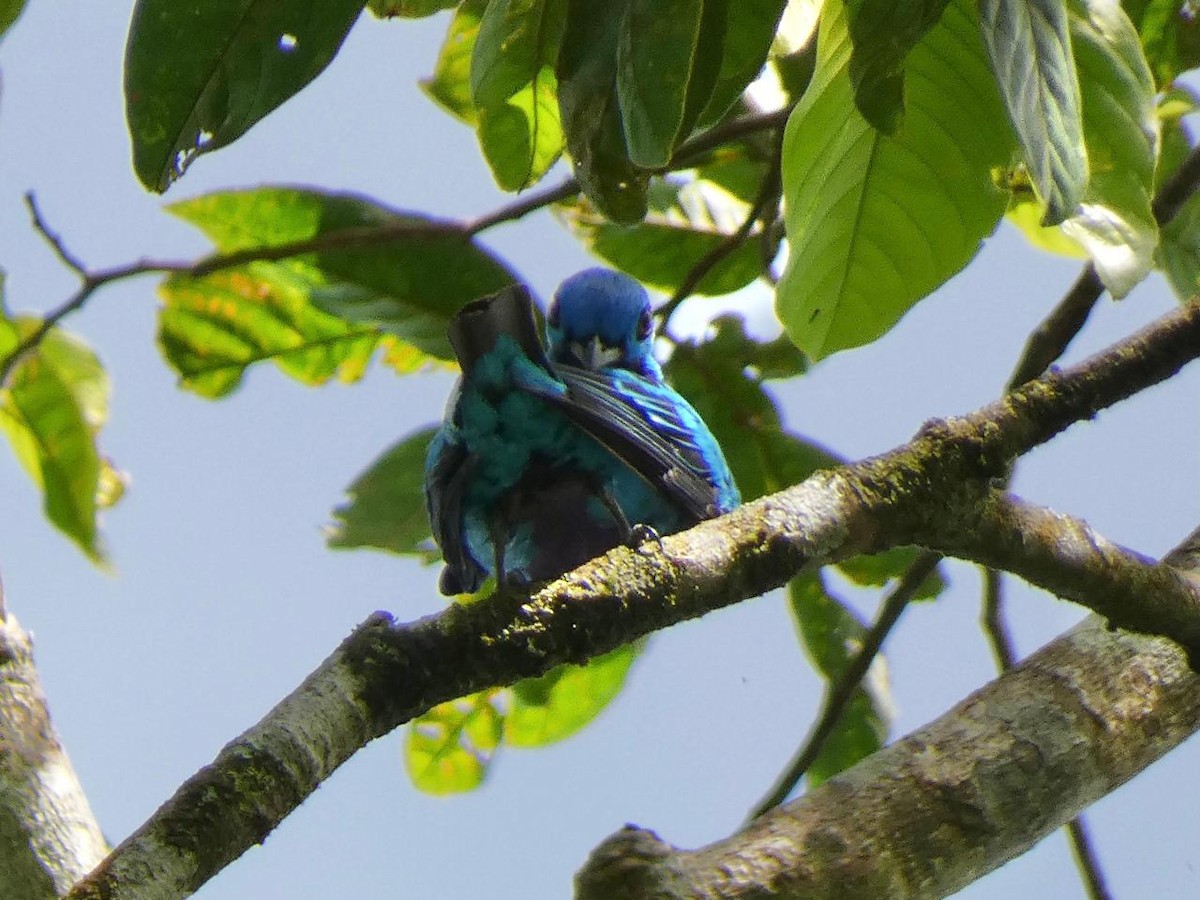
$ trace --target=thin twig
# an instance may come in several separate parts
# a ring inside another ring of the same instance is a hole
[[[79,275],[86,278],[87,272],[86,266],[66,248],[59,235],[49,228],[42,216],[33,191],[27,191],[24,196],[24,201],[28,210],[34,228],[50,245],[60,260]]]
[[[837,726],[886,639],[919,588],[934,571],[942,557],[938,553],[924,552],[912,564],[882,603],[875,622],[864,636],[861,646],[839,678],[828,686],[822,709],[807,738],[770,791],[751,812],[750,818],[754,819],[782,803],[791,793],[817,758]]]
[[[706,253],[690,268],[672,296],[659,311],[665,327],[680,304],[692,294],[707,275],[719,264],[747,241],[756,223],[766,218],[767,209],[774,204],[777,208],[780,192],[780,177],[782,133],[777,135],[771,160],[754,201],[744,220],[736,230]],[[772,214],[770,221],[775,220]]]

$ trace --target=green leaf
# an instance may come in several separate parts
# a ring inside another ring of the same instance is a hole
[[[1200,66],[1200,19],[1196,14],[1195,4],[1172,0],[1149,0],[1145,2],[1124,4],[1127,13],[1137,27],[1145,55],[1160,88],[1170,85],[1178,75]]]
[[[502,736],[503,720],[493,702],[497,691],[490,690],[441,704],[413,721],[408,731],[404,752],[405,764],[413,783],[418,789],[435,794],[448,794],[472,790],[481,784]]]
[[[25,0],[0,0],[0,39],[15,22],[22,12],[25,5]]]
[[[803,645],[816,668],[831,684],[839,679],[859,648],[866,629],[851,610],[828,592],[819,574],[813,573],[795,578],[789,585],[789,602]],[[891,717],[890,691],[881,655],[876,660],[863,683],[855,692],[835,730],[806,774],[809,786],[814,787],[880,749],[886,741]]]
[[[1011,121],[1022,147],[1024,159],[1040,198],[1046,203],[1045,225],[1057,224],[1076,212],[1088,177],[1088,163],[1084,141],[1080,91],[1072,50],[1068,16],[1061,0],[981,0],[980,9],[984,42]]]
[[[471,99],[470,76],[473,52],[483,14],[488,5],[488,0],[463,0],[451,21],[437,59],[433,76],[420,81],[420,87],[432,100],[453,116],[472,126],[476,125],[476,111]]]
[[[617,99],[616,72],[617,45],[624,14],[630,0],[569,0],[567,17],[557,69],[560,114],[567,150],[572,159],[581,188],[603,215],[615,222],[630,224],[640,221],[647,212],[647,174],[630,160]]]
[[[962,268],[979,249],[981,238],[993,231],[1006,206],[1006,194],[995,185],[992,173],[1008,164],[1014,144],[985,56],[972,1],[952,0],[940,20],[907,56],[908,92],[904,127],[891,137],[874,130],[855,108],[847,69],[851,46],[840,4],[830,4],[823,13],[815,78],[787,124],[782,165],[789,259],[777,290],[777,312],[792,339],[814,359],[874,340],[891,328],[908,309]]]
[[[591,722],[622,689],[629,670],[641,649],[641,644],[623,646],[581,666],[562,665],[541,677],[520,681],[511,688],[512,706],[504,721],[504,742],[515,747],[541,747],[565,739]]]
[[[367,5],[372,14],[380,18],[422,18],[430,16],[440,11],[453,8],[459,5],[459,0],[368,0]]]
[[[779,366],[778,345],[757,343],[746,336],[741,319],[727,315],[714,321],[715,337],[701,345],[682,344],[676,347],[665,369],[672,384],[695,406],[722,448],[745,502],[802,481],[818,469],[838,465],[841,461],[823,449],[783,429],[775,403],[763,387],[761,369],[766,365]],[[803,361],[793,356],[799,372]]]
[[[666,166],[679,142],[687,138],[712,94],[720,68],[725,37],[727,6],[730,0],[629,0],[617,45],[617,91],[630,157],[639,167],[654,168]]]
[[[594,253],[654,289],[673,294],[703,257],[725,243],[746,217],[749,207],[709,182],[672,180],[656,182],[649,213],[641,224],[620,225],[609,222],[584,198],[556,207],[570,231]],[[709,296],[730,293],[750,283],[763,272],[761,239],[757,231],[707,273],[696,288],[696,293]]]
[[[93,562],[103,564],[106,559],[96,520],[104,465],[97,447],[97,432],[107,417],[109,383],[96,355],[80,340],[54,328],[37,348],[23,355],[0,390],[0,428],[7,436],[17,458],[43,495],[43,507],[49,521],[78,545]],[[31,318],[10,319],[0,313],[0,360],[7,356],[39,323]]]
[[[334,549],[373,548],[401,554],[419,555],[431,562],[437,554],[429,548],[430,527],[426,512],[423,489],[425,460],[428,448],[436,429],[427,427],[394,444],[361,473],[345,491],[350,500],[333,511],[335,522],[327,531],[327,544]]]
[[[505,191],[519,191],[539,181],[560,157],[563,149],[563,138],[553,69],[547,67],[525,88],[501,104],[479,108],[478,113],[478,135],[485,158],[499,186]]]
[[[1063,230],[1085,248],[1105,286],[1116,299],[1122,297],[1150,271],[1159,234],[1151,206],[1159,137],[1154,84],[1134,28],[1119,6],[1100,0],[1071,0],[1068,6],[1075,57],[1080,76],[1086,142],[1091,171],[1080,214],[1063,223]]]
[[[722,60],[710,98],[700,116],[698,124],[707,127],[721,120],[765,66],[787,0],[735,0],[726,4],[726,21]]]
[[[567,10],[567,0],[492,0],[486,8],[474,46],[470,69],[471,95],[476,106],[483,107],[501,104],[533,82],[545,68],[553,68],[559,52]]]
[[[855,556],[836,565],[842,573],[857,585],[872,587],[882,587],[892,580],[902,578],[916,561],[922,551],[912,547],[899,547],[876,554]],[[928,600],[936,598],[946,587],[945,579],[939,567],[925,579],[912,598],[916,600]]]
[[[853,47],[849,63],[849,76],[854,89],[855,104],[863,116],[874,128],[892,135],[899,126],[904,110],[904,63],[910,51],[938,21],[949,0],[845,0],[849,32]]]
[[[402,372],[414,371],[434,360],[453,359],[445,332],[451,316],[463,304],[513,282],[513,274],[454,226],[416,215],[396,212],[354,195],[271,187],[211,194],[169,206],[169,211],[203,230],[223,254],[325,239],[331,248],[276,261],[260,261],[198,278],[181,275],[170,277],[161,288],[167,306],[160,315],[160,343],[187,386],[209,397],[222,396],[236,387],[248,365],[268,359],[307,384],[321,384],[334,377],[349,381],[360,377],[377,347],[388,351],[387,361]],[[363,235],[375,233],[392,228],[388,241],[362,242]]]
[[[124,88],[127,120],[133,146],[133,164],[139,178],[148,189],[163,192],[197,156],[229,144],[315,78],[333,58],[363,6],[363,0],[333,0],[312,4],[279,3],[274,0],[208,0],[202,3],[182,3],[177,0],[138,0],[134,9],[126,51]]]

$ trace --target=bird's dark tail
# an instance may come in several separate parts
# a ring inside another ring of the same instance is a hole
[[[448,329],[448,337],[465,376],[469,377],[474,364],[492,349],[501,335],[511,336],[528,358],[548,371],[553,372],[542,345],[532,297],[525,285],[514,284],[496,293],[468,303],[457,312]]]

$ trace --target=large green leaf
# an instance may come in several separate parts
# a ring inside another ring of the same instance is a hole
[[[97,433],[107,417],[109,386],[107,375],[94,353],[82,341],[54,328],[37,348],[25,354],[15,366],[0,391],[0,430],[6,434],[20,463],[43,493],[43,505],[48,520],[78,545],[95,562],[104,563],[105,557],[96,515],[102,505],[104,481],[115,474],[103,461],[97,446]],[[0,361],[5,358],[39,323],[31,318],[10,319],[0,311]]]
[[[900,122],[904,107],[904,63],[910,51],[939,19],[949,0],[845,0],[848,27],[853,46],[849,64],[849,76],[854,88],[855,103],[866,120],[879,130],[890,134],[895,132]]]
[[[541,747],[567,738],[588,724],[613,700],[623,687],[630,668],[641,649],[641,643],[621,647],[580,666],[563,665],[538,678],[524,679],[511,688],[512,705],[504,721],[504,743],[516,747]]]
[[[952,0],[939,21],[907,56],[907,93],[904,127],[891,137],[878,132],[857,112],[847,69],[851,45],[840,3],[826,6],[821,23],[818,67],[812,83],[789,120],[784,143],[783,175],[789,259],[777,291],[777,311],[791,338],[814,359],[873,340],[889,330],[910,307],[962,268],[979,249],[981,238],[993,231],[1006,206],[1006,194],[994,184],[993,171],[1008,165],[1015,144],[983,48],[973,2]]]
[[[482,783],[503,733],[503,717],[494,702],[497,691],[483,692],[438,705],[412,722],[408,731],[404,752],[406,767],[415,786],[428,793],[445,794],[472,790]]]
[[[161,290],[167,303],[160,317],[160,343],[188,386],[208,396],[221,396],[236,387],[248,365],[272,359],[291,375],[311,384],[358,378],[379,346],[387,350],[387,361],[401,372],[414,371],[432,360],[453,358],[445,334],[451,316],[465,302],[492,292],[515,280],[505,267],[454,226],[410,214],[402,214],[352,195],[273,187],[208,195],[173,205],[168,210],[202,229],[223,253],[245,251],[325,238],[330,248],[276,261],[259,261],[198,278],[180,275],[168,279]],[[377,235],[382,228],[394,231],[387,242],[363,242],[364,235]]]
[[[328,531],[327,540],[330,547],[338,549],[371,548],[386,550],[400,554],[416,554],[431,560],[435,555],[429,550],[430,526],[426,513],[423,490],[425,457],[435,429],[428,427],[394,444],[360,474],[346,490],[350,500],[333,511],[335,522]]]
[[[171,0],[138,0],[135,6],[126,49],[124,86],[127,120],[132,141],[134,167],[141,182],[150,190],[164,191],[198,155],[225,146],[305,86],[329,64],[364,5],[362,0],[328,0],[318,3],[282,3],[275,0],[206,0],[200,4]]]
[[[726,21],[722,60],[710,98],[697,123],[703,127],[714,124],[725,115],[753,80],[759,75],[767,61],[787,0],[735,0],[726,4]]]
[[[567,149],[582,189],[603,215],[615,222],[631,224],[641,220],[647,212],[646,189],[649,176],[629,159],[617,96],[617,47],[624,14],[630,0],[568,0],[568,13],[556,70],[561,121]]]
[[[687,137],[712,95],[722,61],[727,9],[731,0],[629,0],[617,45],[617,92],[630,158],[644,168],[664,167],[670,161],[676,145]]]
[[[1063,223],[1063,230],[1086,249],[1104,285],[1114,297],[1122,297],[1150,271],[1159,234],[1151,209],[1159,136],[1154,83],[1135,30],[1120,7],[1105,0],[1070,0],[1068,7],[1074,51],[1080,76],[1085,134],[1091,174],[1079,214]]]
[[[1145,55],[1160,88],[1168,87],[1180,74],[1200,66],[1200,18],[1196,14],[1195,4],[1176,0],[1138,0],[1131,2],[1126,1],[1123,5],[1131,20],[1137,27]]]
[[[1088,177],[1079,84],[1071,44],[1068,16],[1062,0],[980,0],[982,34],[1000,90],[1023,151],[1023,156],[1033,183],[1046,206],[1045,225],[1057,224],[1075,213]]]
[[[828,592],[819,574],[813,573],[794,578],[788,589],[790,606],[803,644],[818,671],[831,683],[840,678],[861,645],[865,627],[847,606]],[[814,787],[880,749],[886,741],[891,715],[890,691],[882,663],[882,657],[878,657],[862,686],[857,689],[835,729],[806,775],[810,787]]]
[[[484,12],[488,5],[488,0],[464,0],[452,18],[438,56],[433,75],[419,83],[426,94],[447,112],[469,125],[476,125],[476,112],[471,97],[470,76],[473,52]]]
[[[558,159],[564,144],[558,104],[555,68],[565,20],[567,0],[492,0],[484,15],[474,47],[470,75],[473,100],[478,112],[478,131],[482,149],[499,185],[506,190],[521,190],[540,179]]]
[[[654,184],[648,216],[635,226],[610,223],[586,198],[557,206],[557,211],[570,229],[592,252],[651,287],[671,294],[682,284],[698,261],[723,244],[742,223],[749,207],[705,181],[683,182],[675,179]],[[711,269],[697,286],[696,293],[707,295],[726,294],[745,286],[763,272],[763,252],[757,232]]]

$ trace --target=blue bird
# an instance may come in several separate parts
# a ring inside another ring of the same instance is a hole
[[[666,535],[736,507],[740,498],[719,446],[695,410],[665,383],[652,351],[653,327],[648,295],[636,281],[610,270],[589,269],[562,283],[547,316],[548,353],[539,340],[532,299],[524,286],[513,286],[465,306],[450,324],[449,339],[463,370],[426,459],[425,492],[432,529],[446,562],[439,585],[447,595],[475,591],[491,573],[503,584],[551,579],[630,539],[639,525]]]

